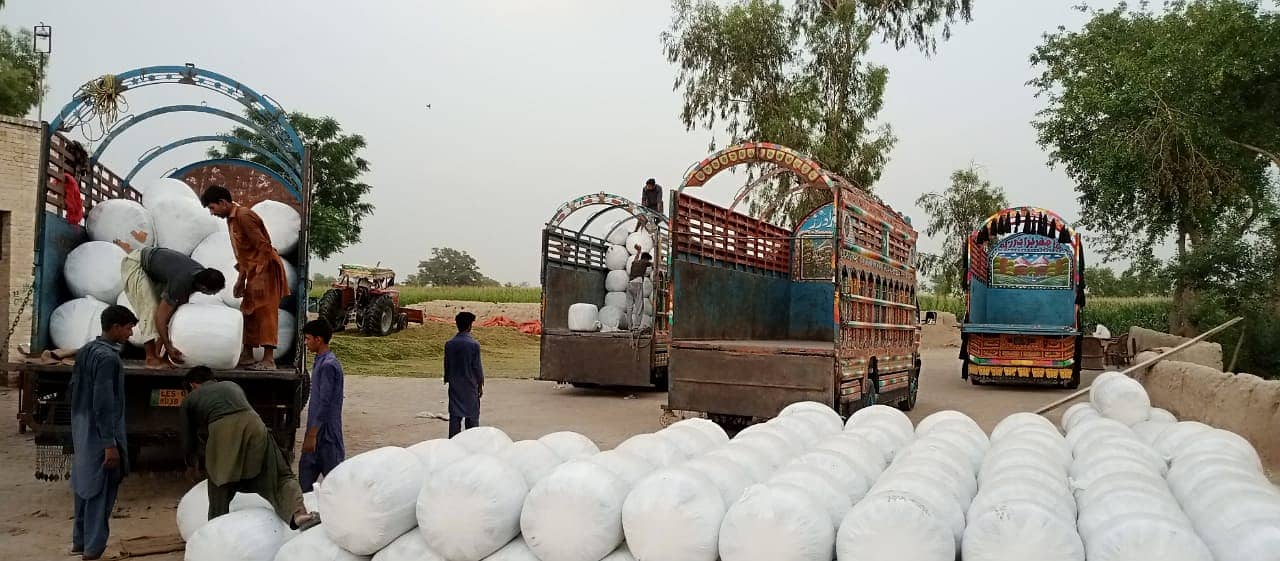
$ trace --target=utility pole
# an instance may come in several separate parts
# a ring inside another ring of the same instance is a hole
[[[41,22],[39,25],[34,26],[33,33],[33,43],[32,48],[34,53],[38,54],[40,58],[39,78],[38,117],[38,121],[43,122],[43,102],[45,94],[45,69],[47,65],[47,61],[52,49],[52,27]]]

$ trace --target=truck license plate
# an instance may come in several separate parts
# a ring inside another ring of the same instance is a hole
[[[151,393],[150,405],[154,407],[176,407],[180,406],[186,394],[185,390],[173,389],[154,389]]]

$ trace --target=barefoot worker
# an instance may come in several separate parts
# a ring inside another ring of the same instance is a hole
[[[211,369],[196,366],[185,375],[189,393],[180,406],[181,435],[183,451],[190,472],[194,475],[199,465],[198,433],[208,433],[204,449],[204,462],[208,477],[209,520],[227,514],[236,492],[259,494],[272,505],[277,515],[294,529],[306,529],[319,523],[319,516],[306,510],[298,480],[259,416],[251,407],[242,389],[235,382],[214,380]]]
[[[272,245],[268,231],[258,214],[233,202],[231,193],[224,187],[214,185],[208,187],[201,196],[201,201],[211,214],[227,221],[231,243],[235,256],[238,276],[233,295],[242,299],[240,309],[244,317],[244,340],[241,364],[252,370],[275,370],[274,350],[278,345],[278,311],[281,300],[290,293],[284,262]],[[262,359],[254,363],[253,352],[257,348],[263,348]]]
[[[170,362],[181,363],[183,359],[182,353],[172,345],[169,336],[169,322],[175,310],[187,302],[193,293],[216,294],[225,287],[225,278],[218,269],[207,268],[180,252],[163,248],[144,248],[128,255],[121,263],[121,271],[124,282],[124,291],[133,311],[140,320],[134,331],[145,341],[146,366],[153,369],[165,367],[163,356],[167,356]]]

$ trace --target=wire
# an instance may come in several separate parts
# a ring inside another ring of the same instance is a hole
[[[86,102],[83,118],[84,137],[91,142],[101,140],[123,112],[127,112],[129,105],[124,97],[125,87],[114,74],[106,74],[89,81],[80,87],[75,97]],[[98,131],[94,131],[93,121],[96,117]]]

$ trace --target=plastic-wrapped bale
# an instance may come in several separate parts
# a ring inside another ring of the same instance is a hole
[[[784,417],[798,415],[803,415],[818,424],[822,435],[838,434],[843,430],[844,424],[838,413],[826,405],[814,402],[797,402],[787,406],[779,413],[779,417]]]
[[[871,496],[858,503],[843,520],[837,533],[836,544],[837,558],[843,560],[869,560],[892,559],[896,561],[955,561],[957,548],[952,531],[927,503],[907,493],[895,492]]]
[[[935,430],[926,437],[915,440],[907,450],[934,450],[945,454],[950,458],[967,463],[968,472],[975,474],[983,462],[988,450],[985,439],[964,431]]]
[[[446,561],[444,558],[430,549],[423,534],[415,528],[406,533],[395,540],[372,557],[372,561]]]
[[[534,553],[529,547],[522,537],[518,536],[497,551],[490,555],[484,558],[484,561],[540,561]]]
[[[1249,441],[1236,433],[1222,429],[1215,429],[1195,434],[1173,451],[1172,456],[1176,458],[1190,457],[1200,454],[1211,453],[1235,458],[1255,466],[1261,471],[1263,467],[1259,454]]]
[[[1004,479],[999,479],[982,488],[969,507],[966,517],[969,525],[979,518],[993,511],[997,511],[1008,503],[1032,503],[1057,517],[1059,524],[1074,531],[1076,518],[1076,506],[1064,479],[1060,479],[1047,483],[1031,478],[1017,476]]]
[[[50,321],[50,336],[55,346],[60,349],[75,350],[96,339],[101,333],[101,314],[109,305],[88,297],[71,300],[60,305],[53,311]]]
[[[977,485],[976,478],[966,464],[964,460],[933,451],[923,451],[903,460],[896,461],[883,473],[882,478],[909,476],[932,482],[938,488],[945,491],[960,509],[967,507],[977,493]]]
[[[497,456],[507,449],[513,442],[509,436],[499,428],[488,426],[478,426],[462,431],[451,439],[473,454],[487,454]]]
[[[193,250],[192,255],[193,259],[206,267],[216,269],[223,273],[226,280],[226,285],[218,295],[226,306],[239,309],[242,299],[234,296],[234,288],[238,280],[238,273],[236,269],[236,261],[230,240],[228,232],[224,231],[218,231],[210,234]],[[290,287],[295,287],[297,283],[297,270],[289,261],[284,261],[286,280]]]
[[[636,559],[630,551],[627,545],[624,543],[600,561],[636,561]]]
[[[939,520],[945,523],[951,531],[955,546],[959,544],[963,534],[965,514],[961,504],[957,501],[954,490],[946,488],[943,482],[923,475],[912,473],[891,474],[887,471],[876,483],[863,501],[882,494],[907,494],[914,497],[928,505],[931,512],[935,514]]]
[[[176,520],[180,534],[184,541],[190,540],[195,531],[208,522],[208,512],[209,508],[207,479],[192,487],[181,499],[176,510]],[[264,509],[274,512],[272,505],[259,495],[251,493],[236,493],[230,505],[230,512],[251,509]]]
[[[831,435],[826,430],[826,424],[812,415],[802,414],[797,414],[784,417],[778,417],[769,421],[767,425],[789,431],[798,439],[797,443],[804,448],[814,446],[822,437]]]
[[[273,246],[280,255],[291,254],[298,244],[302,224],[301,217],[297,210],[282,202],[271,200],[266,200],[252,206],[251,210],[257,214],[263,221]]]
[[[853,502],[859,501],[866,494],[878,473],[874,474],[864,472],[865,467],[857,465],[851,460],[841,453],[829,450],[813,450],[801,455],[791,462],[787,467],[801,465],[818,469],[839,485],[839,490],[844,491]]]
[[[1178,422],[1177,418],[1172,413],[1165,409],[1153,407],[1150,412],[1149,420],[1154,422],[1165,423],[1174,423]]]
[[[1105,434],[1120,436],[1133,436],[1132,430],[1127,426],[1116,420],[1103,417],[1089,419],[1076,424],[1076,427],[1069,431],[1066,436],[1066,441],[1073,451],[1079,451],[1082,441],[1095,439]]]
[[[522,473],[528,486],[531,487],[565,461],[550,448],[537,440],[523,440],[513,443],[498,454],[498,457]]]
[[[861,424],[848,429],[844,434],[857,435],[871,442],[874,448],[882,454],[882,459],[886,464],[892,461],[898,452],[906,447],[915,437],[909,436],[904,439],[896,429],[886,424]]]
[[[853,504],[852,500],[840,487],[839,482],[820,469],[805,465],[791,465],[778,470],[766,483],[771,486],[790,486],[810,495],[814,502],[827,512],[832,528],[838,526]]]
[[[1255,520],[1243,523],[1233,528],[1220,538],[1209,544],[1216,561],[1275,561],[1280,558],[1280,526],[1274,518],[1269,520]]]
[[[932,414],[924,418],[917,426],[915,432],[917,437],[927,436],[931,432],[951,422],[960,422],[980,431],[980,426],[970,417],[962,412],[951,410],[944,410]]]
[[[424,481],[443,468],[457,462],[471,454],[467,449],[450,439],[441,438],[429,440],[408,447],[407,451],[411,453],[417,458],[423,469]]]
[[[653,474],[636,485],[624,502],[622,519],[626,543],[638,561],[715,561],[718,556],[718,534],[725,512],[722,496],[715,484],[694,470],[679,468],[668,468]]]
[[[478,561],[497,551],[519,534],[521,511],[529,489],[522,474],[504,461],[488,454],[475,454],[439,471],[422,486],[417,502],[417,521],[429,547],[450,561]]]
[[[565,461],[590,457],[600,452],[596,444],[586,436],[572,431],[559,431],[542,436],[538,440],[552,449],[561,459]]]
[[[963,538],[961,557],[966,561],[1023,561],[1029,559],[1040,561],[1085,561],[1084,545],[1074,527],[1065,523],[1057,514],[1032,502],[1020,501],[1011,501],[993,507],[969,520]]]
[[[719,444],[709,436],[697,428],[686,425],[673,425],[659,431],[655,434],[672,442],[680,451],[685,458],[693,458],[711,450]]]
[[[861,424],[877,420],[897,425],[901,432],[915,433],[915,426],[905,413],[896,408],[881,404],[876,404],[858,410],[851,414],[845,426],[846,431]]]
[[[1192,526],[1191,521],[1182,511],[1178,503],[1167,489],[1153,492],[1145,489],[1116,489],[1081,509],[1078,519],[1077,526],[1081,535],[1092,538],[1098,535],[1109,526],[1111,522],[1131,514],[1145,513],[1177,521],[1188,528]]]
[[[273,510],[253,508],[229,513],[206,523],[196,530],[187,542],[184,557],[185,561],[273,561],[279,550],[293,535],[286,524],[278,518]]]
[[[607,292],[605,296],[604,303],[604,307],[613,307],[624,311],[628,309],[629,305],[629,299],[626,292]]]
[[[243,317],[240,312],[223,306],[203,304],[186,304],[178,307],[170,323],[170,337],[173,345],[185,354],[185,366],[205,366],[215,369],[231,369],[238,364],[242,349]]]
[[[609,245],[606,251],[605,258],[606,267],[610,270],[625,270],[628,264],[627,262],[630,255],[625,247],[620,245]]]
[[[1090,403],[1078,403],[1069,407],[1062,415],[1060,426],[1063,430],[1069,432],[1073,430],[1077,424],[1089,419],[1102,416]]]
[[[1182,445],[1194,439],[1198,434],[1210,431],[1214,428],[1202,423],[1193,421],[1183,421],[1175,424],[1164,431],[1159,436],[1152,444],[1156,451],[1167,457],[1171,457],[1180,449]]]
[[[765,480],[774,472],[777,467],[768,453],[761,451],[759,442],[754,445],[746,443],[730,441],[730,443],[705,454],[705,457],[721,457],[733,462],[746,471],[753,482],[761,482]]]
[[[1091,401],[1095,408],[1104,416],[1121,422],[1128,426],[1136,424],[1149,418],[1151,410],[1150,399],[1144,387],[1137,381],[1127,377],[1113,379],[1100,388],[1092,397]]]
[[[630,485],[604,466],[585,460],[573,460],[560,466],[534,486],[525,500],[520,517],[520,530],[528,545],[542,561],[598,561],[621,544],[623,539],[622,510]]]
[[[992,444],[987,453],[989,455],[995,454],[997,451],[1021,448],[1028,448],[1041,451],[1063,466],[1069,466],[1072,460],[1072,453],[1070,447],[1062,436],[1056,432],[1056,427],[1055,432],[1049,433],[1031,429],[1022,430]]]
[[[568,312],[568,327],[571,331],[582,332],[593,332],[600,330],[600,325],[598,320],[599,310],[596,305],[587,303],[577,303],[570,306]]]
[[[1168,467],[1167,461],[1146,444],[1137,439],[1135,435],[1122,436],[1114,435],[1101,435],[1100,437],[1087,441],[1075,452],[1075,462],[1088,465],[1100,462],[1108,458],[1119,456],[1138,459],[1144,463],[1154,472],[1162,476],[1167,473]]]
[[[651,278],[647,277],[643,279],[642,289],[642,293],[645,298],[652,298],[654,290],[654,286]]]
[[[342,462],[326,477],[318,492],[318,497],[325,530],[333,541],[346,550],[361,555],[372,555],[415,526],[415,507],[424,479],[423,471],[415,455],[402,448],[384,447],[357,455]]]
[[[719,554],[722,561],[831,561],[835,540],[835,528],[829,522],[829,515],[806,494],[790,486],[754,485],[747,489],[742,498],[729,508],[721,525],[719,537]]]
[[[1094,535],[1081,534],[1086,544],[1087,560],[1092,561],[1128,561],[1138,559],[1148,559],[1166,561],[1214,561],[1214,557],[1199,536],[1185,523],[1159,515],[1147,513],[1132,513],[1113,519]]]
[[[749,446],[768,457],[771,468],[777,468],[786,463],[803,450],[795,441],[789,440],[779,432],[768,427],[762,427],[762,429],[749,432],[745,429],[741,431],[730,441],[730,445],[741,446]]]
[[[610,226],[606,235],[606,239],[610,245],[622,246],[625,251],[625,246],[627,238],[632,230],[623,225],[631,219],[625,219],[613,222]]]
[[[687,458],[671,440],[652,433],[642,433],[633,436],[619,444],[615,449],[624,452],[632,454],[649,464],[658,467],[664,467],[671,466]]]
[[[689,418],[677,422],[671,425],[672,428],[682,426],[689,426],[697,429],[705,434],[718,444],[723,444],[729,441],[729,437],[722,427],[707,419],[703,418]]]
[[[636,455],[614,449],[600,452],[586,459],[586,461],[603,467],[624,481],[628,489],[653,472],[654,466],[648,463]]]
[[[102,241],[90,241],[79,245],[67,255],[64,267],[64,276],[70,292],[76,297],[91,297],[102,302],[115,302],[123,290],[123,280],[121,274],[121,263],[126,256],[125,251],[113,243]]]
[[[601,332],[614,332],[626,327],[626,315],[623,309],[610,306],[605,306],[599,310],[598,320]]]
[[[855,466],[858,472],[863,474],[873,481],[879,476],[888,465],[882,452],[867,438],[853,434],[846,433],[835,437],[825,439],[814,447],[814,451],[827,450],[841,454]]]
[[[1124,374],[1116,371],[1108,371],[1100,374],[1093,381],[1089,388],[1089,401],[1092,403],[1096,401],[1096,396],[1101,389],[1113,381],[1119,379],[1128,377]]]
[[[275,556],[274,561],[368,561],[371,557],[367,555],[357,555],[343,549],[331,540],[325,531],[323,525],[303,532],[283,545]]]
[[[150,214],[140,203],[126,199],[109,199],[93,206],[86,219],[86,226],[91,240],[111,243],[120,247],[127,253],[153,246],[155,239],[154,230]]]
[[[687,461],[681,467],[695,471],[703,475],[719,489],[726,508],[735,503],[742,495],[747,487],[757,482],[746,469],[729,459],[718,456],[708,457],[704,456]]]
[[[170,199],[184,199],[199,205],[199,197],[194,191],[191,186],[181,180],[173,178],[160,178],[146,184],[142,192],[142,205],[150,211],[159,201]]]
[[[153,204],[149,204],[144,197],[144,204],[151,215],[156,234],[156,246],[170,249],[188,255],[207,237],[218,230],[218,221],[196,200],[180,197],[164,198]]]
[[[632,232],[627,238],[626,243],[626,248],[628,252],[634,255],[645,253],[650,253],[652,256],[652,251],[654,247],[653,237],[645,231]],[[637,245],[640,248],[637,250]]]
[[[991,432],[990,441],[996,442],[1011,434],[1027,429],[1048,431],[1053,434],[1059,434],[1057,428],[1046,418],[1038,414],[1023,412],[1008,415],[998,423]]]
[[[136,346],[141,347],[147,342],[142,333],[135,329],[134,333],[130,336],[129,343]],[[115,303],[128,309],[136,315],[136,311],[128,300],[127,293],[122,291],[120,295],[117,299]]]
[[[629,275],[627,271],[623,270],[613,270],[606,275],[605,286],[607,292],[625,292],[629,283]]]

